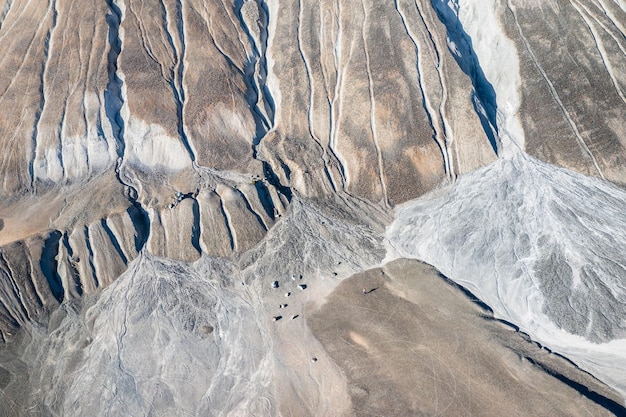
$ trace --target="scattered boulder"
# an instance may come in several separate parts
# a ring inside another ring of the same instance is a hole
[[[203,325],[205,326],[201,326],[200,329],[201,334],[208,335],[212,333],[213,333],[214,329],[213,326],[209,325]]]

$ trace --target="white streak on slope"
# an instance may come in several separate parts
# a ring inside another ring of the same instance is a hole
[[[521,152],[511,158],[502,158],[491,165],[460,178],[454,186],[439,190],[404,205],[397,211],[395,221],[387,231],[387,236],[397,256],[420,259],[435,266],[444,274],[467,288],[492,308],[496,316],[516,324],[534,339],[571,359],[578,365],[617,390],[626,398],[626,337],[623,301],[626,297],[626,256],[622,249],[626,244],[626,191],[607,182],[573,173],[538,161]]]
[[[572,119],[560,98],[555,88],[533,52],[528,41],[524,35],[515,13],[515,11],[509,3],[509,7],[514,17],[516,26],[519,34],[538,71],[541,73],[547,85],[554,100],[560,108],[564,116],[568,122],[582,150],[589,156],[593,163],[596,170],[602,179],[606,179],[605,178],[599,166],[595,157],[590,150],[581,135],[575,123]]]
[[[499,23],[496,12],[499,2],[495,0],[464,0],[458,7],[459,0],[453,0],[458,8],[458,17],[465,31],[471,38],[474,51],[487,79],[492,85],[495,91],[497,99],[498,127],[502,141],[501,155],[506,156],[516,149],[508,140],[509,139],[523,150],[525,141],[523,128],[517,115],[521,102],[519,91],[521,80],[519,72],[519,61],[515,45],[505,34]]]

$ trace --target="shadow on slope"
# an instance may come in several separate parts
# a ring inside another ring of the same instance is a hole
[[[474,52],[471,38],[465,31],[458,17],[458,1],[432,0],[432,5],[440,21],[445,25],[447,32],[448,47],[460,68],[471,80],[474,90],[472,97],[474,108],[479,117],[484,130],[495,153],[498,154],[498,131],[496,118],[497,110],[496,92],[486,77]]]

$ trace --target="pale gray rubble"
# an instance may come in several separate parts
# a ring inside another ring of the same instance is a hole
[[[418,258],[435,266],[447,276],[466,287],[492,308],[497,316],[518,325],[535,339],[567,356],[626,395],[626,359],[623,347],[626,343],[626,287],[624,281],[626,274],[626,260],[622,248],[626,241],[626,193],[623,189],[599,179],[588,177],[538,161],[521,152],[461,178],[454,186],[438,190],[399,209],[394,222],[387,231],[388,240],[400,256]]]
[[[238,262],[205,255],[193,263],[158,258],[143,251],[113,284],[81,299],[66,301],[53,314],[47,325],[31,324],[0,351],[0,415],[12,416],[201,415],[307,416],[316,415],[350,416],[377,415],[377,409],[394,416],[413,415],[414,410],[449,411],[467,407],[479,416],[501,411],[520,416],[529,411],[603,416],[624,411],[615,392],[563,359],[530,342],[512,328],[492,320],[489,312],[473,303],[460,289],[446,281],[431,267],[412,261],[401,261],[345,279],[382,261],[381,226],[375,221],[363,222],[354,217],[354,207],[367,212],[367,208],[356,201],[351,210],[329,200],[308,204],[295,200],[282,220],[268,234],[263,244],[245,254]],[[400,400],[392,406],[381,399]],[[364,296],[360,288],[367,287],[371,292]],[[400,372],[398,367],[414,369],[410,372]],[[269,285],[277,279],[280,288]]]
[[[0,353],[1,415],[83,416],[172,414],[177,415],[280,415],[298,398],[298,415],[331,414],[350,406],[341,370],[328,359],[304,322],[310,302],[319,303],[342,278],[379,262],[384,255],[380,234],[383,229],[375,220],[365,224],[336,202],[322,201],[310,206],[295,200],[282,222],[270,231],[263,244],[249,252],[238,262],[204,255],[195,264],[155,257],[144,250],[121,277],[112,284],[80,299],[66,300],[52,315],[48,324],[26,324],[28,331],[11,340]],[[279,314],[278,303],[288,303],[282,321],[274,323],[270,317]],[[268,284],[277,278],[285,289],[275,290]],[[294,294],[287,300],[282,296],[288,285]],[[314,355],[327,362],[314,365],[310,358]],[[304,282],[307,289],[295,293]],[[291,274],[298,274],[297,282],[292,280]]]

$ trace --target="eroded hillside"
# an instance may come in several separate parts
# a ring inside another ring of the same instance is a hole
[[[283,378],[301,358],[281,362],[273,343],[295,343],[287,334],[274,335],[267,285],[294,274],[309,274],[308,297],[296,316],[313,315],[342,279],[401,255],[425,260],[464,285],[483,279],[486,290],[473,290],[502,317],[550,345],[550,336],[538,333],[515,303],[521,297],[552,326],[602,346],[623,340],[624,270],[619,248],[623,245],[626,167],[626,8],[620,0],[532,0],[398,0],[248,1],[183,0],[0,0],[0,201],[0,339],[17,348],[0,378],[6,404],[27,385],[34,394],[49,382],[67,378],[68,397],[33,397],[11,409],[16,412],[28,402],[46,404],[39,414],[67,414],[66,402],[82,397],[73,365],[90,372],[108,372],[129,350],[136,356],[151,351],[145,339],[124,345],[128,317],[117,316],[114,303],[167,305],[163,312],[185,304],[184,275],[189,274],[211,300],[194,305],[199,310],[232,300],[208,319],[236,327],[255,319],[249,348],[256,352],[241,370],[259,396],[214,401],[224,393],[189,393],[194,410],[249,410],[260,414],[297,413],[271,396],[281,392],[291,399],[312,396],[303,413],[339,408],[352,413],[341,356],[328,353],[330,380],[299,366],[295,379]],[[183,311],[184,327],[202,339],[214,337],[217,350],[211,372],[238,371],[222,348],[240,358],[247,342],[230,333],[208,332],[215,324],[187,323],[196,315]],[[167,398],[182,387],[170,381],[170,395],[141,384],[120,365],[124,396],[140,398],[132,412],[148,411],[151,395]],[[601,364],[573,351],[577,363],[625,395],[623,382],[611,372],[614,360]],[[325,337],[302,324],[303,339],[313,344]],[[398,206],[427,194],[426,198],[407,206],[386,235]],[[157,345],[191,349],[183,336],[174,343],[159,339]],[[51,358],[69,351],[67,363],[56,368]],[[170,288],[180,288],[180,298],[161,300]],[[247,389],[240,380],[225,383],[235,391]],[[334,389],[343,394],[326,401],[321,393]],[[596,181],[558,169],[554,165],[600,179]],[[476,276],[465,277],[457,271],[461,263]],[[146,290],[152,273],[164,279]],[[169,324],[154,319],[150,331]],[[108,305],[102,296],[123,297]],[[32,375],[34,365],[50,371]],[[107,291],[126,272],[126,281]],[[198,385],[218,383],[207,376]],[[114,359],[99,364],[100,354]],[[505,281],[506,289],[490,292]],[[82,411],[98,409],[91,402]]]

